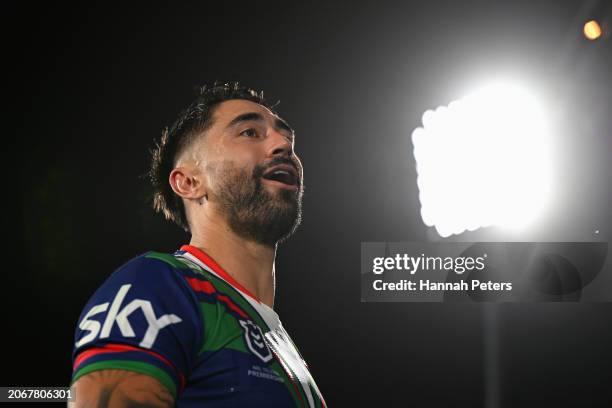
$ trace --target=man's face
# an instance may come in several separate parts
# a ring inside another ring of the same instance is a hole
[[[262,105],[246,100],[230,100],[217,105],[213,117],[213,124],[206,132],[199,147],[203,154],[204,172],[208,182],[208,200],[228,222],[231,229],[237,234],[260,243],[271,246],[289,237],[300,223],[303,188],[303,174],[301,162],[294,152],[294,133],[285,122]]]

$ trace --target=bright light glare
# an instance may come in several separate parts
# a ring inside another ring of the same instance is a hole
[[[591,40],[595,40],[602,36],[602,31],[601,27],[598,22],[594,20],[591,20],[584,24],[583,31],[583,33],[587,39]]]
[[[551,151],[547,121],[541,106],[534,97],[520,87],[507,83],[494,83],[446,106],[440,106],[435,111],[427,109],[422,118],[423,126],[414,130],[412,136],[418,176],[417,181],[423,221],[426,225],[435,227],[439,235],[444,237],[493,225],[515,228],[523,227],[535,219],[546,207],[551,191]]]

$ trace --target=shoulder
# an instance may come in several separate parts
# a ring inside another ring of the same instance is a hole
[[[174,256],[171,254],[153,251],[148,251],[133,258],[123,264],[116,269],[110,277],[111,278],[115,277],[116,275],[129,276],[136,278],[150,277],[158,275],[178,272],[181,266]]]
[[[173,331],[177,337],[190,337],[193,332],[197,337],[201,337],[199,302],[185,275],[187,268],[175,263],[173,255],[150,251],[133,258],[115,270],[97,289],[83,308],[76,331],[76,347],[86,346],[99,337],[101,340],[114,338],[118,342],[149,348],[156,339],[149,339],[146,334],[150,327],[163,328],[171,324],[173,329],[166,329],[161,332]]]
[[[114,271],[98,288],[90,298],[83,312],[84,313],[95,305],[117,303],[117,307],[127,304],[131,301],[136,301],[135,305],[148,303],[156,310],[174,309],[178,308],[184,311],[188,309],[193,310],[198,310],[198,301],[188,279],[193,274],[186,265],[177,260],[175,256],[171,254],[152,251],[148,251],[129,260]]]
[[[195,276],[205,278],[199,271],[195,269],[200,267],[172,254],[154,251],[148,251],[131,259],[119,267],[110,275],[102,286],[108,285],[115,286],[119,283],[135,283],[149,287],[157,287],[161,284],[167,284],[171,283],[178,284],[182,286],[187,284],[188,278]]]

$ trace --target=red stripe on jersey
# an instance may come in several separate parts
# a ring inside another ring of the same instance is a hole
[[[228,296],[224,295],[218,295],[217,298],[223,302],[226,303],[229,308],[238,314],[242,317],[246,319],[250,319],[248,315],[234,303],[232,301]]]
[[[163,356],[151,350],[147,350],[142,348],[121,344],[107,344],[103,346],[86,350],[78,355],[73,365],[73,370],[74,370],[85,361],[90,358],[97,355],[109,353],[114,353],[134,351],[143,352],[159,359],[175,372],[178,374],[180,385],[180,390],[184,389],[185,379],[183,375],[174,365],[174,364]]]
[[[216,291],[214,287],[211,283],[207,281],[203,281],[196,278],[186,278],[187,281],[190,286],[197,292],[202,292],[207,294],[211,294],[215,292]]]
[[[260,303],[262,303],[254,295],[241,285],[232,277],[216,262],[208,255],[200,249],[194,246],[190,245],[183,245],[180,249],[184,251],[188,252],[197,258],[202,262],[208,266],[216,273],[233,286],[237,289],[255,300]]]
[[[212,283],[194,278],[186,278],[190,286],[197,292],[202,292],[210,295],[216,292],[216,290],[212,284]],[[228,297],[227,296],[218,294],[216,297],[218,300],[224,303],[232,310],[244,318],[249,319],[249,315],[245,312]]]

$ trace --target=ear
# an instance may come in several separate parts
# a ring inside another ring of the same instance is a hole
[[[207,189],[204,183],[204,177],[196,166],[181,166],[183,167],[178,167],[172,170],[169,176],[169,182],[172,189],[179,196],[186,199],[200,199],[206,195]]]

